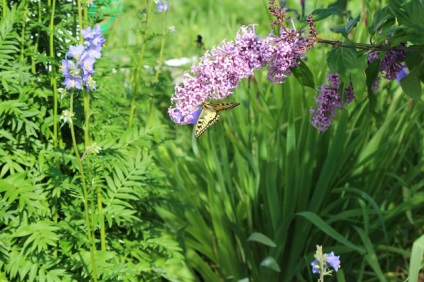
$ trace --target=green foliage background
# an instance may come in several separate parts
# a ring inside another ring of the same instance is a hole
[[[313,281],[310,266],[317,244],[341,257],[342,267],[332,279],[343,281],[399,281],[408,278],[412,243],[416,240],[411,263],[419,270],[422,254],[419,238],[423,232],[424,175],[423,106],[421,100],[409,98],[395,82],[383,81],[375,94],[358,93],[355,101],[339,114],[334,125],[326,133],[319,133],[310,123],[309,109],[314,105],[315,89],[301,86],[293,75],[282,85],[273,85],[267,81],[265,70],[257,72],[254,80],[245,81],[228,100],[240,102],[240,106],[223,114],[222,121],[210,129],[197,141],[192,133],[192,127],[175,125],[166,114],[173,88],[190,64],[178,67],[161,65],[167,59],[201,56],[203,52],[194,42],[200,33],[208,50],[224,39],[233,40],[240,25],[257,24],[258,35],[265,37],[270,31],[267,1],[170,1],[171,9],[165,14],[156,12],[153,1],[120,1],[121,6],[110,8],[105,1],[90,10],[89,26],[111,15],[114,20],[107,30],[103,56],[95,65],[98,90],[90,94],[90,136],[102,149],[98,155],[87,154],[83,162],[84,180],[72,144],[69,126],[60,124],[56,133],[53,125],[62,111],[70,107],[70,98],[59,99],[55,109],[55,90],[63,79],[58,67],[70,44],[77,44],[77,19],[77,7],[69,2],[57,1],[52,25],[52,1],[3,1],[0,26],[0,281]],[[354,42],[369,43],[368,26],[376,11],[391,3],[372,1],[338,1],[354,17],[361,16],[349,38]],[[321,85],[330,71],[325,58],[331,47],[322,44],[308,52],[306,63],[315,78],[315,85]],[[81,155],[86,149],[84,96],[76,95],[74,104],[77,147]],[[331,32],[330,28],[345,25],[348,15],[334,15],[317,23],[319,37],[331,40],[343,40],[343,34]],[[306,1],[306,12],[328,7],[331,1]],[[287,1],[287,6],[300,11],[299,1]],[[168,26],[175,26],[176,34],[165,32]],[[83,181],[87,183],[88,193],[84,192]]]

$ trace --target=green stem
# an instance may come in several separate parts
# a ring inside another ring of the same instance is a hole
[[[132,87],[131,92],[131,102],[129,119],[128,126],[131,127],[133,123],[134,118],[134,114],[136,106],[136,98],[140,84],[141,70],[142,72],[144,56],[146,48],[145,38],[150,22],[150,14],[151,8],[153,1],[147,0],[147,7],[146,18],[145,29],[141,33],[141,42],[142,46],[140,54],[139,60],[136,66],[133,74],[131,78],[131,83]]]
[[[82,162],[77,146],[74,127],[73,122],[70,122],[70,127],[72,139],[73,147],[78,163],[78,167],[80,172],[81,178],[81,182],[83,187],[84,205],[86,221],[88,241],[90,242],[90,250],[92,267],[93,275],[93,280],[97,282],[97,273],[95,259],[95,244],[94,239],[92,235],[91,224],[89,213],[88,196],[88,192]],[[70,98],[70,112],[73,113],[73,93],[71,93]]]
[[[163,54],[166,40],[167,30],[167,26],[166,22],[167,16],[167,11],[165,11],[163,23],[162,34],[161,47],[159,57],[158,65],[156,71],[154,82],[156,83],[158,82],[158,78],[160,73],[163,62]]]
[[[25,2],[24,17],[24,18],[22,26],[21,43],[21,52],[20,59],[23,60],[24,58],[25,37],[26,23],[26,19],[25,19],[28,12],[28,2]]]
[[[7,4],[6,0],[3,0],[2,3],[2,8],[3,6],[2,13],[3,18],[7,17],[6,16],[6,10]]]
[[[38,1],[38,21],[37,34],[40,34],[40,28],[42,20],[41,3],[42,2]],[[36,74],[36,69],[35,64],[36,60],[31,56],[31,65],[32,73],[35,74]],[[34,46],[34,54],[37,54],[38,50],[39,40],[40,36],[37,36],[36,39]],[[56,133],[57,131],[57,126],[56,128]],[[57,119],[57,115],[56,113],[56,117]],[[53,140],[55,140],[54,138],[53,136]],[[54,112],[58,113],[55,111],[54,111]]]
[[[83,28],[83,24],[82,11],[81,0],[78,0],[77,3],[78,17],[79,27],[81,31]],[[80,39],[80,44],[83,44],[83,38],[81,33],[80,31],[79,41]]]
[[[154,80],[155,84],[157,84],[159,79],[159,74],[160,74],[164,59],[163,58],[164,49],[166,40],[167,30],[167,25],[166,21],[167,17],[167,11],[166,9],[164,16],[162,32],[162,36],[160,52],[159,56],[158,65],[156,71]],[[148,117],[150,117],[152,111],[154,100],[154,95],[151,95],[149,108]]]
[[[88,196],[87,188],[85,182],[85,177],[83,177],[84,173],[82,169],[82,161],[78,153],[78,161],[79,161],[82,180],[84,179],[83,183],[84,191],[84,200],[86,216],[87,226],[88,238],[91,244],[90,250],[91,256],[91,260],[93,275],[93,280],[97,282],[97,272],[95,258],[95,254],[96,250],[94,229],[91,229],[91,225],[94,221],[94,211],[92,214],[93,217],[90,223],[89,213]],[[84,134],[84,143],[86,148],[91,145],[91,140],[89,132],[90,105],[90,99],[89,92],[83,89],[83,103],[85,119]],[[84,11],[84,19],[88,20],[87,14],[86,7],[82,8],[81,0],[77,0],[78,20],[80,32],[79,33],[79,38],[80,44],[83,44],[83,37],[81,31],[83,28],[83,9]],[[88,161],[87,165],[90,166]]]
[[[57,90],[56,71],[56,67],[54,63],[55,56],[54,43],[54,26],[55,8],[56,0],[52,0],[51,13],[50,23],[49,28],[50,33],[49,38],[49,43],[51,63],[52,71],[52,75],[50,75],[51,80],[50,81],[53,91],[53,99],[54,97],[53,104],[54,109],[53,112],[53,137],[52,135],[54,145],[56,148],[58,137],[58,95]]]
[[[318,38],[316,37],[302,37],[306,39],[312,40],[318,43],[328,44],[334,46],[334,47],[351,48],[367,50],[378,51],[400,50],[423,50],[421,49],[423,48],[414,46],[410,47],[404,46],[394,46],[396,47],[386,45],[380,46],[376,46],[372,44],[357,43],[349,44],[345,44],[340,41],[327,40]]]

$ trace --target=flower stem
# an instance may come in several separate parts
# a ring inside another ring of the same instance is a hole
[[[155,84],[157,84],[158,83],[159,75],[160,74],[163,63],[163,54],[166,40],[167,30],[167,25],[166,21],[167,17],[167,10],[165,10],[164,15],[162,32],[162,36],[161,45],[158,63],[154,80]],[[152,110],[154,99],[154,95],[151,95],[150,100],[149,111],[148,116],[149,118],[152,111]]]
[[[147,0],[146,18],[145,29],[141,33],[141,43],[142,45],[139,60],[135,67],[133,74],[131,77],[131,102],[129,119],[128,126],[131,127],[133,123],[134,117],[136,97],[140,86],[140,82],[141,72],[143,68],[143,64],[144,56],[146,48],[146,44],[145,40],[147,32],[150,22],[150,14],[151,8],[153,1]]]
[[[84,207],[86,220],[87,232],[88,241],[90,242],[90,248],[91,260],[93,276],[93,280],[97,282],[97,272],[95,260],[95,243],[94,239],[92,235],[91,224],[89,213],[88,196],[88,192],[86,184],[85,176],[81,158],[78,149],[76,141],[75,132],[73,122],[70,122],[70,127],[72,139],[73,147],[78,162],[78,166],[81,177],[81,182],[83,187]],[[70,98],[70,112],[73,112],[73,93],[71,93]]]
[[[56,70],[56,66],[52,63],[51,68],[52,66],[52,74],[50,77],[50,83],[52,87],[53,93],[53,120],[54,120],[53,127],[53,137],[52,135],[54,145],[56,148],[58,141],[58,95],[57,91]],[[50,31],[49,39],[50,57],[53,63],[55,58],[54,41],[54,24],[55,10],[56,0],[52,0],[51,5],[51,13],[49,29]]]

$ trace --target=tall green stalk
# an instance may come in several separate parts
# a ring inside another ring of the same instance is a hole
[[[160,52],[156,71],[154,81],[156,83],[158,83],[159,78],[159,74],[160,74],[164,59],[163,58],[163,54],[166,41],[167,31],[167,10],[165,10],[164,14],[162,30],[162,36]],[[148,116],[150,117],[152,110],[154,99],[154,95],[151,95]]]
[[[146,44],[145,40],[148,28],[151,20],[150,16],[151,8],[153,1],[145,0],[147,1],[146,18],[145,28],[143,32],[141,32],[141,42],[142,46],[138,63],[136,64],[131,80],[132,89],[131,90],[131,102],[129,119],[128,126],[131,127],[133,123],[135,109],[136,107],[136,98],[138,91],[140,87],[140,78],[143,65],[144,56],[146,48]]]
[[[55,57],[54,44],[54,26],[55,8],[56,0],[52,0],[51,7],[51,13],[49,29],[50,32],[49,39],[50,57],[52,61],[51,66],[52,70],[52,74],[50,77],[50,81],[53,91],[53,108],[54,106],[53,113],[53,143],[56,148],[58,141],[58,95],[57,90],[56,71],[56,67],[53,62]]]
[[[37,2],[38,8],[38,21],[37,33],[40,34],[40,28],[42,20],[42,15],[41,2],[39,1]],[[39,39],[41,37],[37,36],[36,39],[33,51],[35,55],[38,51]],[[35,61],[36,61],[32,56],[31,59],[31,70],[34,75],[36,72]],[[58,124],[54,123],[54,130],[56,125],[56,131],[54,131],[54,133],[56,132],[57,134],[57,125]],[[56,113],[56,119],[57,117],[57,112],[58,111],[54,110],[54,113]],[[55,133],[54,136],[56,136]],[[54,138],[53,140],[55,140]]]
[[[2,13],[3,18],[7,17],[6,16],[6,8],[7,4],[6,0],[3,0],[2,3],[2,8],[3,6]]]
[[[88,241],[90,242],[90,248],[91,260],[93,275],[93,280],[97,282],[97,272],[95,260],[95,241],[92,235],[91,224],[89,213],[88,196],[88,192],[86,184],[85,176],[81,158],[78,149],[76,141],[75,132],[73,122],[70,122],[70,127],[72,139],[73,147],[76,157],[77,157],[78,165],[81,177],[81,182],[83,187],[84,205],[86,221]],[[73,113],[73,93],[71,93],[70,98],[70,112]]]
[[[24,58],[25,40],[26,22],[26,21],[24,18],[24,20],[22,24],[21,42],[21,52],[20,59],[23,60]],[[28,13],[28,2],[25,2],[24,17],[25,18]]]
[[[88,240],[89,238],[90,244],[91,262],[93,270],[93,277],[94,281],[97,281],[97,274],[95,258],[95,254],[96,250],[94,229],[91,228],[94,221],[95,212],[94,211],[94,202],[92,202],[92,217],[91,222],[89,216],[89,208],[88,199],[89,197],[85,181],[85,178],[82,164],[82,160],[78,156],[79,163],[79,167],[83,183],[84,193],[84,201],[86,216],[87,231],[89,235]],[[90,99],[89,92],[84,89],[83,92],[83,104],[85,120],[84,129],[84,139],[85,147],[88,148],[91,144],[91,140],[89,132],[90,105]],[[83,28],[84,24],[83,19],[83,11],[84,13],[84,19],[86,23],[88,19],[87,7],[82,8],[81,0],[77,0],[78,14],[78,21],[80,29],[80,33],[79,38],[80,44],[83,44],[83,38],[81,32]],[[99,208],[99,212],[102,210],[101,205],[101,198],[98,203]],[[89,161],[87,159],[87,166],[90,167]],[[75,142],[74,148],[77,153],[76,144]],[[100,232],[104,233],[104,229]],[[102,246],[106,243],[102,242]],[[91,199],[95,199],[92,196]],[[105,224],[100,224],[103,226]]]

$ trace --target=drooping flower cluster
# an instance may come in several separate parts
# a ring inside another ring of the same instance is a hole
[[[315,255],[315,260],[311,263],[312,269],[312,273],[317,274],[321,274],[322,276],[331,274],[331,270],[329,270],[329,267],[333,268],[336,272],[337,272],[340,267],[340,256],[336,256],[335,257],[334,252],[332,252],[328,254],[323,254],[322,252],[322,248],[321,246],[317,246],[317,251]]]
[[[105,40],[102,36],[102,32],[99,26],[95,26],[93,29],[89,27],[81,31],[84,40],[84,44],[75,46],[71,45],[68,52],[67,52],[64,60],[62,60],[62,65],[61,69],[65,79],[62,84],[69,90],[76,89],[82,89],[84,86],[88,91],[96,89],[96,84],[93,78],[95,60],[101,57],[101,51]]]
[[[330,85],[324,84],[318,89],[319,93],[318,97],[314,97],[317,104],[317,108],[311,108],[310,113],[312,117],[312,125],[316,128],[321,131],[327,130],[332,123],[336,115],[336,109],[343,109],[344,105],[350,103],[355,97],[352,84],[351,84],[346,88],[344,88],[344,93],[346,96],[345,103],[344,103],[342,98],[338,92],[340,84],[340,79],[338,74],[330,74],[327,78]]]
[[[237,34],[234,42],[223,42],[212,50],[205,53],[197,66],[193,65],[190,72],[185,72],[183,76],[183,86],[176,85],[174,94],[171,99],[175,104],[175,108],[171,106],[168,110],[169,115],[176,123],[183,124],[193,123],[194,117],[193,115],[201,104],[208,99],[220,100],[233,93],[234,89],[239,86],[241,80],[253,76],[254,71],[269,65],[268,78],[274,83],[282,83],[287,76],[291,73],[290,68],[295,67],[299,64],[298,60],[303,58],[303,53],[307,51],[310,45],[308,41],[299,39],[300,34],[295,30],[281,28],[279,36],[270,33],[268,37],[263,39],[259,38],[255,31],[255,25],[241,27]]]

